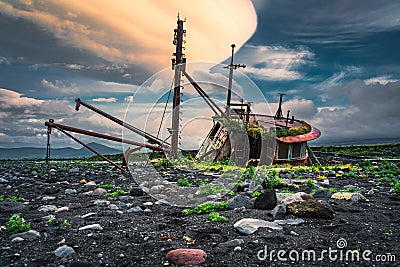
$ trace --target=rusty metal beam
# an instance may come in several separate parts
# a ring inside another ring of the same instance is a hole
[[[192,85],[196,90],[203,98],[213,111],[216,114],[220,113],[225,119],[230,120],[230,118],[222,111],[220,107],[216,104],[212,100],[198,84],[194,80],[186,71],[183,71],[184,76],[185,75]],[[217,108],[218,112],[216,110]]]
[[[70,134],[59,127],[57,126],[54,127],[72,139],[80,144],[86,148],[99,156],[103,159],[105,160],[123,172],[126,172],[126,170],[122,167],[112,161],[106,157],[89,146],[79,140]]]
[[[86,135],[104,139],[118,142],[123,143],[125,143],[137,146],[149,148],[149,149],[157,151],[162,151],[163,149],[162,147],[146,144],[141,143],[134,141],[129,140],[116,137],[95,132],[81,129],[68,126],[55,123],[50,120],[47,122],[45,122],[45,126],[51,127],[64,130],[66,131],[73,132]]]
[[[136,133],[137,134],[142,136],[149,140],[152,144],[153,143],[161,145],[165,145],[169,146],[171,145],[162,140],[150,134],[143,131],[136,127],[117,118],[93,106],[80,100],[80,98],[75,99],[76,105],[75,109],[78,111],[80,106],[81,105],[103,116],[120,125]]]

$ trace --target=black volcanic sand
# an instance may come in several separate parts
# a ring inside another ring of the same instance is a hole
[[[335,218],[331,220],[304,217],[305,223],[297,226],[284,226],[284,230],[280,231],[262,228],[250,235],[242,235],[232,225],[242,218],[253,218],[271,220],[266,211],[251,209],[240,212],[232,210],[219,212],[229,220],[217,223],[207,220],[207,214],[184,216],[181,212],[183,208],[160,204],[145,206],[146,202],[157,202],[149,195],[116,197],[94,196],[83,193],[96,189],[102,184],[112,184],[116,187],[107,191],[112,192],[119,187],[126,191],[137,186],[129,172],[123,174],[104,163],[54,162],[48,169],[43,162],[23,161],[2,161],[0,167],[0,194],[5,197],[16,196],[25,198],[25,203],[21,206],[10,200],[1,201],[0,226],[5,226],[8,218],[15,213],[19,213],[31,224],[31,229],[40,232],[41,238],[31,241],[11,242],[10,232],[1,227],[0,266],[175,266],[166,260],[166,255],[170,250],[178,248],[194,248],[204,250],[208,255],[206,261],[199,266],[289,266],[293,265],[308,266],[400,266],[400,198],[389,193],[389,185],[377,185],[378,177],[360,178],[330,178],[330,186],[341,190],[344,186],[356,184],[366,192],[375,187],[379,192],[366,196],[369,202],[354,202],[343,200],[326,199],[335,213]],[[305,250],[315,250],[318,256],[324,250],[338,250],[337,241],[344,238],[348,244],[341,252],[349,250],[362,252],[371,250],[371,260],[377,255],[395,255],[397,262],[347,261],[337,251],[335,261],[331,261],[328,254],[320,261],[303,260],[298,262],[277,261],[277,250],[295,250],[301,254]],[[72,247],[76,253],[63,258],[55,256],[54,251],[63,244]],[[69,211],[53,212],[42,212],[37,209],[44,205],[54,205],[58,207],[69,207]],[[95,205],[94,200],[109,200],[111,204],[128,205],[115,211],[106,206]],[[268,258],[264,260],[257,259],[257,253],[266,248],[268,252],[275,250],[272,261]],[[100,224],[103,230],[81,231],[77,229],[88,224]],[[244,243],[237,246],[220,246],[218,244],[235,239],[243,239]],[[138,206],[151,211],[127,213],[129,208]],[[185,243],[184,235],[196,240],[193,246]],[[88,182],[95,182],[97,186],[90,186],[79,183],[83,178]],[[43,217],[53,214],[55,218],[52,223],[47,222]],[[65,189],[75,189],[76,193],[66,195]],[[301,187],[297,191],[311,191],[309,187]],[[82,219],[82,214],[94,213],[96,214]],[[65,220],[70,226],[60,226]],[[43,199],[44,196],[56,197],[52,199]],[[295,218],[287,214],[285,218]]]

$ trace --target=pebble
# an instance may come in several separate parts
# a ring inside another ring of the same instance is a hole
[[[299,234],[293,231],[291,231],[290,234],[294,236],[299,236]]]
[[[139,187],[135,187],[130,190],[130,195],[133,196],[142,196],[144,195],[144,191]]]
[[[40,206],[38,209],[38,211],[43,212],[49,212],[56,211],[58,209],[57,206],[53,205],[42,205],[44,206]]]
[[[24,239],[21,237],[16,237],[12,239],[11,242],[14,243],[21,242],[25,240],[26,239]]]
[[[50,220],[54,220],[57,218],[52,214],[50,215],[48,215],[41,218],[46,221]]]
[[[34,230],[29,230],[29,231],[21,233],[14,234],[10,236],[10,238],[11,240],[18,237],[22,238],[26,240],[32,241],[33,240],[39,239],[41,236],[39,232]]]
[[[126,208],[127,206],[127,204],[121,201],[117,201],[115,204],[118,208],[123,209],[121,208]]]
[[[235,247],[234,250],[235,252],[240,251],[243,249],[239,246]]]
[[[85,230],[103,230],[103,226],[102,228],[99,224],[90,224],[92,225],[87,225],[79,228],[78,230],[84,231]]]
[[[111,210],[117,210],[120,208],[118,206],[114,204],[111,204],[107,207]]]
[[[228,204],[228,208],[232,210],[244,207],[245,208],[249,209],[253,207],[253,204],[249,197],[239,194],[234,197],[229,199],[227,202]]]
[[[273,230],[282,230],[283,228],[276,223],[275,222],[271,222],[259,219],[247,218],[245,218],[238,221],[234,224],[234,228],[240,232],[241,233],[249,235],[257,231],[259,227],[269,228]]]
[[[136,212],[134,213],[139,212],[143,212],[143,209],[142,209],[138,206],[131,208],[128,210],[126,211],[129,213]]]
[[[284,217],[286,213],[286,206],[284,205],[278,205],[270,212],[274,220],[275,219],[280,219]]]
[[[97,184],[93,181],[92,181],[85,183],[84,186],[97,186]]]
[[[62,246],[57,248],[54,252],[54,254],[58,257],[65,257],[69,255],[74,254],[75,252],[73,248],[66,245],[64,245]]]
[[[77,192],[76,189],[65,189],[64,193],[67,195],[71,194],[75,194]]]
[[[176,249],[168,252],[166,256],[166,259],[173,262],[174,264],[179,265],[197,265],[202,263],[205,262],[207,255],[203,250],[199,249]]]
[[[304,220],[299,218],[300,219],[293,219],[279,220],[275,220],[274,222],[279,224],[280,225],[291,225],[293,226],[303,224],[305,221]]]
[[[99,206],[106,206],[110,205],[110,201],[104,200],[95,200],[94,203],[94,205]]]
[[[69,207],[67,206],[63,206],[65,207],[61,207],[54,211],[57,212],[55,213],[62,212],[69,211]]]
[[[102,188],[98,188],[94,190],[91,194],[95,196],[101,196],[107,193],[108,192],[104,189]]]
[[[96,215],[96,213],[92,212],[85,214],[80,217],[85,218],[86,218],[90,217],[94,215]]]
[[[52,196],[43,196],[42,199],[44,201],[53,200],[57,198],[53,196]]]

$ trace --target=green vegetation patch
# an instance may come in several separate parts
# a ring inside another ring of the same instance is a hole
[[[128,194],[124,191],[125,190],[119,189],[114,192],[105,194],[104,196],[109,197],[115,197],[124,195]]]
[[[105,184],[98,186],[103,189],[110,189],[114,188],[114,185],[110,184]]]
[[[228,207],[228,203],[224,201],[217,203],[206,202],[201,204],[191,209],[186,209],[181,212],[185,215],[196,214],[200,214],[214,212],[220,210],[226,210]]]
[[[32,228],[30,228],[30,223],[25,223],[25,219],[19,214],[15,214],[11,216],[7,222],[6,221],[7,230],[12,231],[10,232],[14,234],[16,233],[20,233],[28,231]]]
[[[25,199],[23,197],[13,196],[6,197],[2,195],[0,197],[0,202],[8,199],[11,200],[13,200],[21,202],[25,201]]]
[[[221,215],[217,212],[211,212],[208,216],[207,218],[213,222],[222,222],[227,221],[227,218],[226,217]]]

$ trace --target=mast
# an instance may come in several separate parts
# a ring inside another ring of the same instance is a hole
[[[275,117],[274,115],[274,119],[281,119],[283,118],[282,107],[281,108],[282,104],[283,95],[286,95],[282,93],[280,93],[280,97],[278,109],[276,112]]]
[[[182,72],[184,69],[184,65],[186,61],[185,55],[182,53],[183,47],[183,37],[186,32],[183,28],[183,23],[184,21],[180,19],[178,13],[177,27],[174,31],[174,38],[173,43],[176,47],[176,51],[173,54],[174,58],[172,58],[172,69],[175,70],[174,83],[174,88],[173,109],[172,118],[171,141],[171,156],[176,157],[178,153],[178,147],[180,127],[179,123],[180,123],[179,115],[180,113],[180,100],[181,78]]]
[[[229,70],[229,76],[228,85],[227,104],[227,113],[229,118],[229,109],[231,105],[231,92],[232,86],[233,70],[238,68],[240,67],[244,68],[246,67],[243,63],[242,65],[238,64],[233,64],[233,61],[235,44],[231,44],[232,52],[231,56],[231,60],[230,64],[225,68],[228,68]]]

